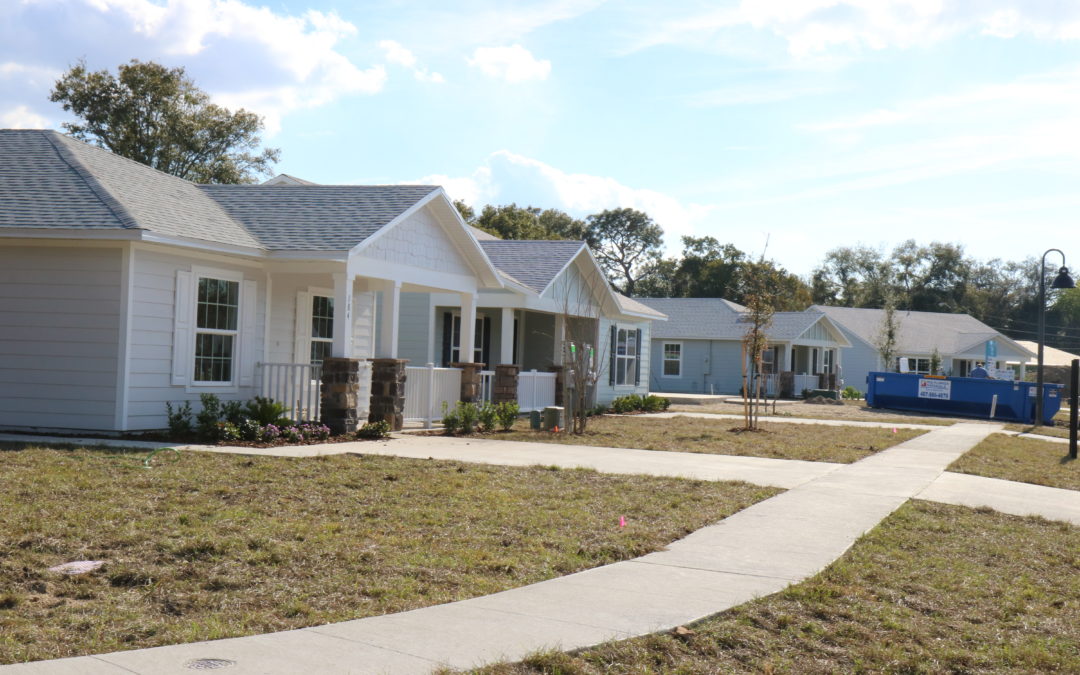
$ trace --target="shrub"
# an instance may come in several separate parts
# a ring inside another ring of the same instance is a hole
[[[450,407],[447,402],[443,402],[443,415],[442,422],[444,429],[444,433],[448,435],[454,435],[462,428],[462,424],[459,406]]]
[[[242,440],[249,441],[255,441],[259,440],[262,431],[262,427],[256,420],[250,419],[245,419],[238,425],[238,431]]]
[[[193,431],[192,418],[192,410],[189,402],[186,402],[174,409],[170,402],[166,402],[168,424],[170,436],[177,438],[184,438],[190,436]]]
[[[221,419],[222,413],[221,402],[217,395],[210,393],[201,393],[200,398],[202,409],[196,415],[196,431],[200,439],[206,442],[214,442],[218,440],[219,428],[218,423]]]
[[[489,402],[484,402],[477,409],[478,424],[480,431],[487,433],[494,431],[496,424],[497,417],[496,406]]]
[[[649,395],[641,399],[642,409],[646,412],[660,412],[666,410],[670,405],[670,400],[663,397],[653,395]]]
[[[458,402],[458,407],[460,410],[461,428],[461,432],[466,434],[471,433],[475,430],[479,417],[479,410],[475,403],[467,402]]]
[[[379,421],[364,423],[356,433],[357,438],[368,440],[375,440],[388,437],[391,431],[389,423],[384,420]]]
[[[494,406],[495,410],[495,414],[499,427],[504,431],[509,431],[513,426],[520,412],[519,404],[515,401],[503,401]]]
[[[254,420],[263,426],[267,425],[284,426],[291,424],[291,420],[286,416],[290,410],[287,406],[268,397],[257,396],[245,404],[244,411],[247,417]]]
[[[842,392],[842,397],[847,400],[858,400],[862,398],[862,393],[858,390],[852,386],[847,386]]]
[[[241,433],[239,427],[231,422],[226,421],[221,423],[220,421],[217,433],[218,440],[227,441],[234,441],[241,440]]]
[[[277,425],[271,424],[261,426],[260,438],[263,442],[270,443],[277,441],[283,435],[281,430]]]
[[[221,406],[220,419],[221,419],[234,425],[238,425],[246,418],[245,413],[245,405],[239,401],[226,401]]]
[[[300,429],[295,426],[287,426],[281,430],[281,436],[286,442],[293,443],[297,443],[303,441],[304,439]]]
[[[610,411],[619,414],[623,414],[640,411],[645,412],[656,412],[667,410],[670,405],[670,400],[663,397],[652,395],[645,396],[635,394],[631,394],[626,396],[616,398],[610,403]]]
[[[323,424],[310,423],[306,423],[299,426],[300,431],[304,439],[310,441],[323,441],[329,439],[330,435],[330,431],[329,427]]]

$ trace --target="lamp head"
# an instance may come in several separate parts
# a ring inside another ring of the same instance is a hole
[[[1065,289],[1076,288],[1075,280],[1070,276],[1068,268],[1063,266],[1059,270],[1058,274],[1052,283],[1050,288],[1057,289]]]

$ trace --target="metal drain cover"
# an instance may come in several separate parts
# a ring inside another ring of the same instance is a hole
[[[237,663],[229,659],[209,658],[201,658],[188,661],[185,665],[186,668],[196,670],[212,670],[231,667]]]

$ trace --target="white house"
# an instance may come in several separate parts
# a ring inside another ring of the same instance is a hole
[[[307,382],[324,356],[396,358],[419,341],[433,342],[434,321],[422,335],[401,319],[403,303],[417,296],[429,296],[458,311],[458,344],[474,344],[477,309],[482,299],[518,294],[521,310],[540,302],[498,270],[441,188],[433,186],[322,186],[291,179],[264,186],[199,186],[48,130],[0,130],[0,428],[129,431],[164,427],[166,402],[195,401],[203,391],[238,400],[267,392],[274,379]],[[604,311],[620,317],[617,300],[609,300]],[[457,357],[468,364],[478,357],[467,349]]]

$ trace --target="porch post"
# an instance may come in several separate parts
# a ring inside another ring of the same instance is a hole
[[[400,316],[400,297],[401,281],[387,281],[382,290],[382,306],[379,321],[380,348],[378,358],[397,359]]]
[[[333,273],[334,287],[334,311],[332,356],[351,359],[354,355],[353,334],[353,293],[354,279],[350,273]]]
[[[1021,362],[1020,364],[1019,377],[1019,381],[1026,381],[1026,362]]]
[[[514,310],[511,308],[501,308],[500,358],[499,364],[513,364],[514,344],[513,340],[514,334],[513,328],[514,324]]]
[[[477,308],[477,297],[475,293],[461,293],[461,316],[459,350],[458,362],[465,363],[470,363],[474,362],[476,312]]]
[[[553,365],[562,365],[564,361],[564,342],[566,330],[566,314],[555,314],[555,320],[553,354]]]

